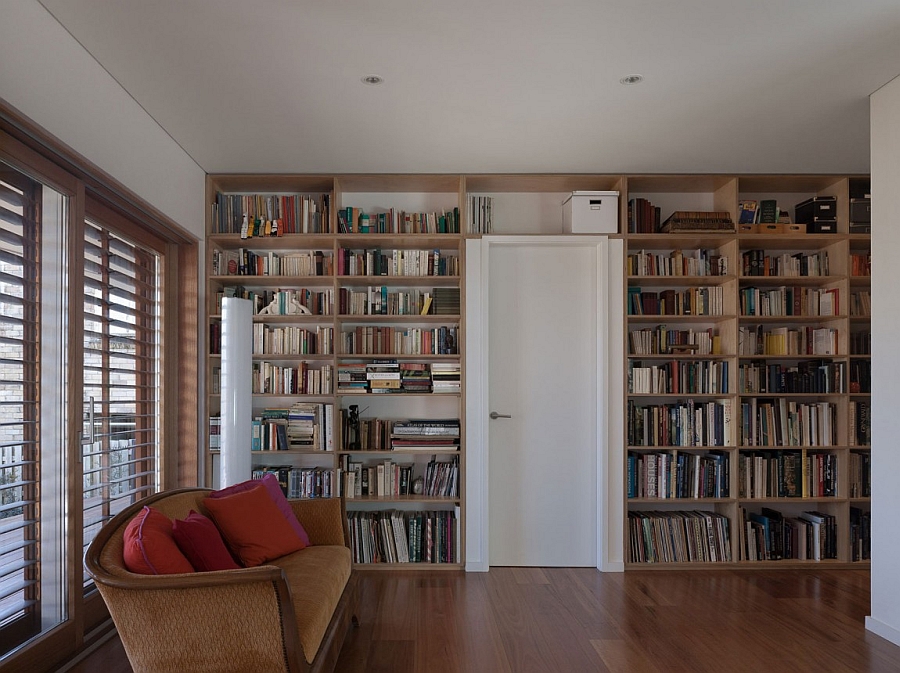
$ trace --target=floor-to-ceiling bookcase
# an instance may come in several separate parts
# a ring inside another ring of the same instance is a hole
[[[617,190],[620,194],[619,236],[626,242],[626,327],[622,337],[626,376],[621,388],[627,414],[621,446],[609,448],[623,454],[624,516],[621,523],[627,567],[707,567],[712,563],[783,567],[866,563],[858,532],[867,525],[869,507],[868,382],[869,236],[849,233],[849,200],[866,190],[866,176],[604,175],[225,175],[208,177],[207,201],[212,208],[218,194],[306,195],[329,211],[320,231],[241,239],[240,233],[221,233],[209,212],[207,305],[212,344],[218,319],[216,297],[226,292],[304,291],[311,313],[254,316],[255,328],[279,342],[285,328],[304,331],[315,350],[253,354],[255,369],[294,370],[314,387],[291,394],[260,389],[253,396],[253,415],[302,403],[332,408],[331,448],[254,452],[255,467],[286,467],[330,473],[334,495],[346,472],[382,466],[384,472],[412,466],[412,477],[424,476],[430,462],[457,467],[456,491],[448,495],[355,493],[347,501],[351,522],[366,519],[393,532],[390,515],[382,524],[378,515],[439,512],[450,522],[452,561],[440,567],[461,568],[465,559],[465,248],[468,194],[491,196],[495,234],[561,234],[561,196],[576,189]],[[774,200],[785,211],[811,196],[836,196],[838,233],[628,233],[629,201],[642,198],[659,208],[663,220],[673,211],[727,211],[737,223],[740,200]],[[371,389],[340,387],[341,381],[394,366],[381,360],[453,371],[459,365],[460,392],[371,393]],[[377,421],[442,421],[459,419],[459,449],[438,451],[393,448]],[[831,539],[820,561],[781,558],[759,540],[783,519],[803,521]],[[310,275],[214,274],[213,260],[247,250],[262,256],[292,255],[313,260]],[[416,232],[374,233],[380,212],[458,213],[460,233]],[[390,353],[377,346],[377,338],[413,331],[453,330],[455,352]],[[392,260],[419,255],[451,261],[452,273],[376,275],[366,266],[375,254]],[[459,289],[459,312],[421,315],[421,301],[438,288]],[[372,444],[349,448],[345,425],[351,405],[357,408]],[[210,352],[207,370],[207,411],[213,419],[219,412],[216,382],[219,356]],[[341,231],[342,214],[349,206],[369,215],[368,231]],[[419,309],[411,313],[368,313],[371,302],[388,297]],[[653,301],[681,305],[680,312],[654,314]],[[788,342],[817,342],[811,353],[793,353]],[[780,261],[802,266],[802,271],[773,274]],[[350,272],[344,265],[352,257],[367,270]],[[659,269],[677,259],[681,273]],[[389,562],[377,567],[413,567],[417,564]],[[207,452],[212,473],[215,449]]]

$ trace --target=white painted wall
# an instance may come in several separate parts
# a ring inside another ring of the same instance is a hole
[[[900,472],[900,415],[896,412],[900,404],[900,351],[897,347],[897,327],[900,314],[900,266],[896,263],[900,255],[900,215],[895,204],[900,187],[900,76],[873,94],[870,99],[871,129],[871,162],[873,218],[872,253],[873,280],[872,285],[872,333],[873,361],[879,364],[873,368],[872,469],[872,530],[871,614],[865,623],[868,629],[900,645],[900,578],[896,565],[900,555],[900,489],[897,485],[897,476]]]
[[[172,139],[36,0],[0,0],[0,97],[43,128],[102,169],[186,229],[202,239],[204,235],[204,203],[205,173]]]

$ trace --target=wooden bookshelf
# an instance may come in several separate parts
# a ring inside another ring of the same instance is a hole
[[[728,387],[721,395],[635,392],[626,382],[626,397],[631,407],[669,404],[693,400],[699,405],[718,400],[729,409],[730,422],[720,446],[627,446],[628,455],[702,455],[716,451],[728,464],[728,492],[717,498],[627,497],[634,480],[626,460],[626,512],[666,512],[665,518],[678,522],[686,512],[705,511],[721,515],[729,522],[728,559],[714,562],[727,567],[865,567],[869,561],[854,560],[850,533],[852,510],[869,511],[869,497],[850,497],[851,487],[857,492],[863,485],[851,483],[850,454],[868,455],[869,445],[856,446],[849,412],[851,404],[869,404],[870,392],[851,392],[850,363],[863,363],[860,370],[864,376],[872,356],[851,353],[851,333],[869,330],[868,315],[850,315],[851,293],[868,291],[870,277],[851,274],[851,255],[868,255],[869,235],[849,234],[849,201],[852,189],[866,178],[835,176],[641,176],[628,178],[628,198],[642,197],[661,207],[661,222],[668,216],[666,210],[726,210],[737,220],[741,199],[777,199],[779,207],[792,213],[794,205],[812,196],[837,196],[837,234],[772,234],[730,233],[626,234],[626,254],[704,249],[728,259],[728,274],[721,276],[667,276],[625,275],[626,288],[663,288],[684,290],[719,283],[737,310],[709,316],[627,315],[627,331],[668,324],[675,331],[689,328],[717,330],[721,345],[716,354],[626,354],[626,363],[641,363],[642,367],[682,366],[688,363],[717,363],[728,368]],[[837,532],[827,558],[812,560],[790,558],[771,560],[748,549],[763,524],[745,524],[743,511],[760,516],[763,509],[780,511],[789,519],[811,510],[826,514]],[[775,444],[749,445],[742,411],[761,405],[804,405],[830,411],[831,438],[816,438],[817,446],[795,446],[791,436]],[[776,472],[765,486],[776,489],[763,495],[743,493],[741,464],[753,466],[752,457],[795,455],[825,454],[828,458],[816,459],[834,469],[830,493],[785,498],[786,481]],[[837,330],[836,350],[821,354],[748,354],[741,349],[740,332],[751,327],[765,331],[828,328]],[[819,360],[831,373],[840,368],[840,387],[812,392],[791,389],[775,392],[748,392],[740,386],[742,369],[758,365],[764,376]],[[828,254],[828,271],[818,276],[766,276],[744,273],[743,254],[762,250],[767,255]],[[742,311],[740,292],[754,297],[757,287],[761,296],[780,299],[783,304],[768,308],[783,312],[784,296],[778,294],[780,288],[793,288],[787,296],[804,298],[821,291],[838,296],[838,308],[827,315],[810,315],[804,304],[803,315],[771,315]],[[696,569],[711,565],[694,561],[647,562],[637,559],[634,545],[644,541],[632,539],[626,520],[625,541],[627,567]],[[631,469],[642,459],[632,458]],[[667,471],[672,461],[664,458]]]
[[[467,233],[469,194],[493,198],[494,233],[539,236],[562,234],[556,215],[566,194],[576,190],[618,190],[621,237],[627,256],[701,250],[727,261],[727,272],[710,275],[658,275],[625,271],[626,313],[629,287],[646,293],[695,292],[711,288],[721,290],[722,306],[713,315],[626,315],[623,352],[626,375],[631,364],[647,369],[671,366],[701,371],[703,367],[726,366],[729,384],[722,392],[696,393],[632,391],[623,383],[624,406],[706,405],[711,415],[729,408],[732,421],[720,445],[652,446],[628,442],[627,429],[620,449],[624,456],[657,452],[698,456],[720,451],[728,461],[727,496],[685,498],[625,497],[623,531],[626,568],[710,568],[710,562],[644,563],[630,558],[629,512],[660,511],[680,516],[691,511],[713,512],[728,522],[730,559],[713,562],[724,567],[866,567],[868,561],[853,561],[850,538],[851,513],[870,510],[870,500],[851,479],[851,466],[861,464],[872,448],[855,433],[851,410],[858,416],[870,409],[871,393],[850,390],[850,375],[863,375],[872,364],[865,335],[870,331],[870,316],[850,311],[851,299],[860,304],[871,292],[871,276],[854,272],[854,265],[870,253],[870,236],[850,232],[850,200],[869,188],[867,176],[803,175],[719,175],[507,174],[427,175],[390,174],[386,175],[209,175],[207,203],[213,204],[216,193],[327,195],[330,205],[326,232],[243,239],[236,233],[217,233],[208,214],[207,267],[211,271],[213,251],[250,249],[264,254],[316,250],[335,260],[340,250],[440,250],[460,258],[460,274],[444,276],[380,276],[341,274],[336,267],[325,277],[207,275],[207,320],[212,326],[221,319],[215,304],[216,292],[238,285],[266,290],[303,287],[312,291],[363,291],[373,286],[412,292],[441,287],[460,288],[460,312],[452,315],[353,315],[333,307],[328,315],[254,315],[254,324],[333,329],[333,352],[313,355],[255,355],[252,361],[333,368],[335,374],[342,363],[370,363],[386,357],[404,362],[459,362],[465,370],[465,244]],[[739,468],[741,456],[797,451],[803,447],[774,445],[744,446],[740,426],[742,404],[767,404],[830,405],[834,435],[828,446],[805,447],[808,453],[833,455],[835,494],[827,497],[742,496]],[[812,196],[837,197],[837,234],[759,234],[731,232],[628,233],[628,201],[633,198],[646,198],[661,209],[661,221],[675,210],[726,210],[737,223],[742,199],[773,199],[792,215],[794,205]],[[405,417],[460,417],[462,434],[459,451],[441,455],[445,459],[456,456],[460,463],[459,496],[445,499],[416,496],[348,499],[349,511],[457,509],[458,562],[441,567],[461,568],[465,559],[465,380],[459,393],[382,395],[337,392],[337,380],[330,394],[301,396],[303,400],[334,404],[335,418],[352,403],[369,410],[362,415],[398,419]],[[746,561],[742,508],[757,515],[764,506],[791,516],[818,509],[833,518],[837,533],[835,558],[820,560]],[[342,332],[365,327],[432,328],[446,325],[459,327],[458,355],[343,353],[340,345]],[[420,212],[459,208],[460,233],[406,234],[347,233],[339,231],[338,209],[349,206],[373,212],[390,208]],[[843,368],[841,389],[822,392],[745,392],[738,386],[742,367],[796,367],[812,360]],[[746,354],[741,351],[740,332],[752,328],[763,331],[823,328],[837,330],[836,351],[821,355]],[[782,288],[804,292],[833,291],[840,305],[833,315],[746,315],[741,308],[741,291],[757,289],[771,299]],[[661,324],[675,330],[715,330],[715,351],[630,353],[628,335],[633,329],[653,330]],[[389,459],[419,463],[431,456],[423,451],[352,451],[340,445],[337,428],[334,452],[269,452],[286,464],[322,466],[337,470],[343,457],[370,463]],[[828,272],[817,276],[768,276],[745,273],[741,256],[756,249],[771,255],[828,255]],[[211,354],[207,361],[207,414],[218,414],[220,398],[209,384],[221,358]],[[289,403],[297,396],[260,394],[253,397],[254,412]],[[383,563],[371,567],[394,569],[438,565]],[[213,474],[213,450],[207,453],[208,474]],[[621,475],[627,490],[630,475]]]
[[[362,421],[369,417],[401,418],[459,418],[463,424],[464,393],[376,394],[338,391],[339,369],[345,363],[373,364],[386,359],[403,363],[463,363],[464,341],[462,328],[464,249],[463,233],[359,233],[342,231],[338,211],[350,206],[372,214],[392,209],[414,213],[445,212],[464,206],[459,175],[352,175],[330,176],[272,175],[210,175],[207,184],[208,221],[207,226],[207,322],[214,330],[221,317],[217,298],[239,287],[256,294],[304,289],[330,295],[330,304],[321,315],[253,315],[254,326],[263,329],[298,328],[315,332],[317,328],[329,329],[330,349],[313,353],[253,353],[254,365],[270,364],[288,368],[331,369],[330,389],[314,394],[253,393],[251,414],[258,415],[268,408],[286,408],[298,401],[332,405],[333,421],[330,431],[334,450],[252,451],[252,460],[255,467],[318,468],[332,475],[332,495],[339,496],[345,482],[340,468],[344,457],[371,467],[388,460],[411,467],[414,478],[420,476],[434,453],[439,460],[457,460],[459,474],[455,496],[354,494],[346,499],[348,512],[385,510],[406,512],[449,511],[455,515],[454,536],[458,542],[452,563],[380,563],[370,565],[395,569],[434,567],[461,568],[464,562],[465,490],[465,442],[452,451],[349,451],[342,444],[341,418],[352,403],[359,406]],[[234,231],[222,231],[214,207],[217,194],[306,195],[329,203],[328,217],[320,220],[321,231],[244,238]],[[397,314],[354,314],[340,309],[340,293],[361,292],[381,287],[419,297],[435,288],[459,288],[461,311],[450,314],[420,313]],[[368,328],[389,328],[429,333],[444,327],[455,329],[455,354],[420,352],[414,344],[409,352],[396,352],[392,342],[380,353],[344,351],[342,334]],[[458,260],[459,273],[411,275],[405,267],[390,275],[345,271],[337,261],[342,251],[410,254],[414,251],[435,251]],[[321,275],[241,275],[214,271],[216,258],[232,258],[237,251],[249,251],[264,257],[317,251],[328,264]],[[207,415],[217,416],[221,400],[211,381],[221,363],[221,356],[211,352],[207,343]],[[206,460],[210,486],[216,473],[217,452],[211,449]]]

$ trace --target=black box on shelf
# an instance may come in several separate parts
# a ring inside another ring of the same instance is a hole
[[[850,234],[871,234],[871,227],[870,223],[856,223],[850,222]]]
[[[850,199],[850,220],[851,224],[867,224],[871,222],[871,198]]]
[[[806,224],[806,229],[807,233],[820,234],[832,234],[837,233],[837,220],[815,220],[817,221],[810,222]]]
[[[819,220],[826,221],[836,221],[837,217],[836,204],[836,197],[832,196],[821,196],[819,197],[814,197],[800,203],[795,206],[795,222],[809,224]]]

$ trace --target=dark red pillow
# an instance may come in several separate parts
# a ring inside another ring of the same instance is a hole
[[[253,567],[304,548],[304,544],[272,500],[263,483],[254,488],[223,497],[206,497],[203,502],[226,542],[239,558],[245,567]]]
[[[208,518],[192,510],[185,520],[175,520],[173,526],[173,537],[179,548],[197,571],[211,571],[237,569],[241,567],[234,561],[214,523]]]
[[[261,483],[265,485],[271,498],[304,544],[304,548],[311,545],[307,533],[294,514],[292,509],[283,492],[275,475],[270,473],[258,480],[253,479],[230,486],[210,494],[210,498],[220,498],[249,490],[256,487]]]
[[[126,568],[133,573],[148,574],[169,574],[194,572],[193,566],[181,551],[173,538],[172,522],[165,514],[154,508],[145,505],[140,513],[131,520],[125,529],[123,555]]]

